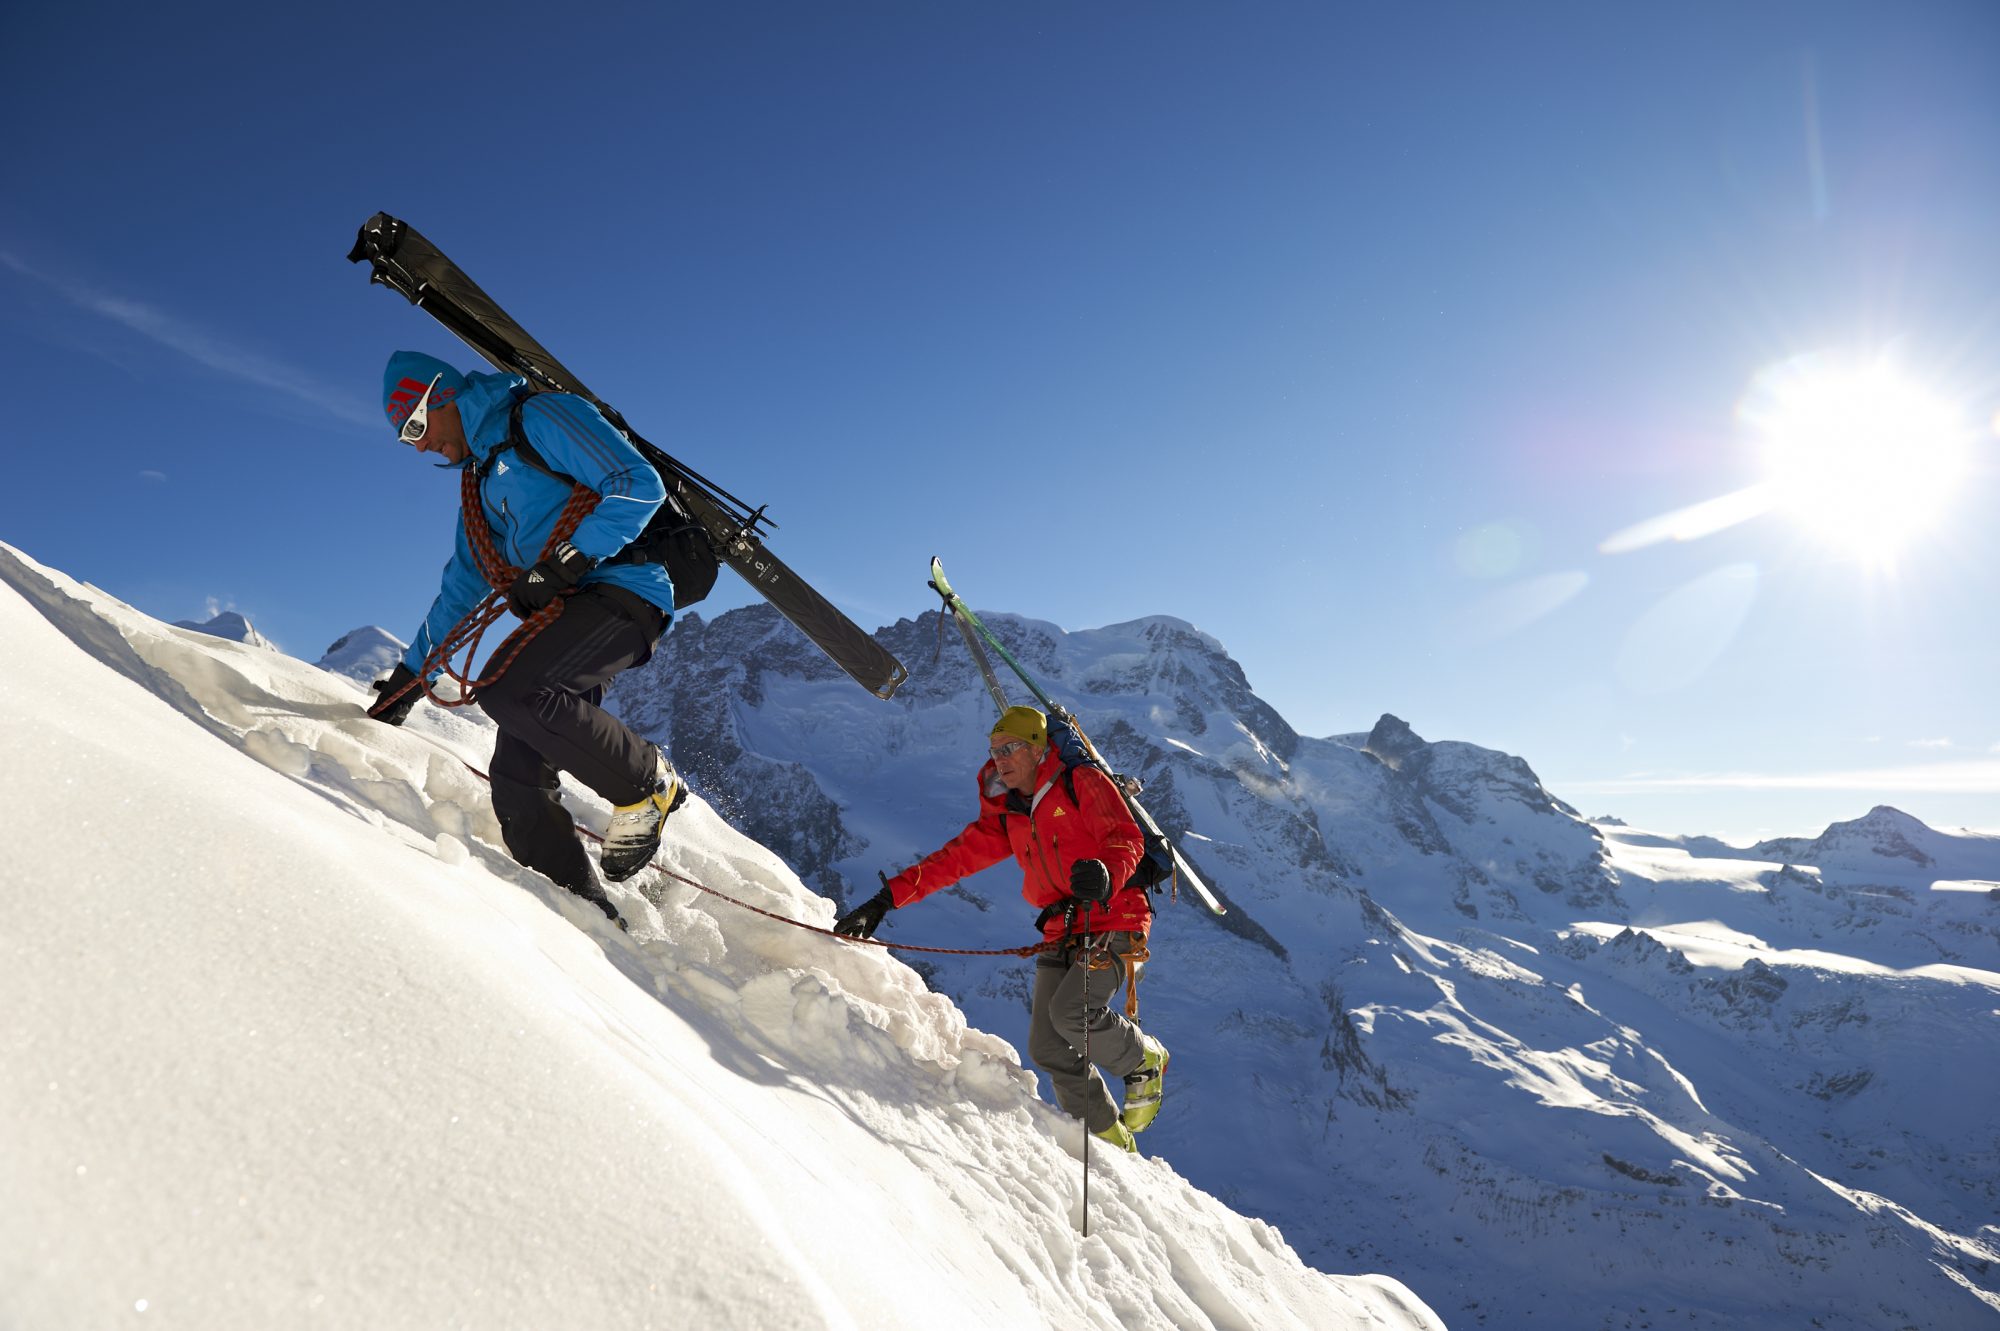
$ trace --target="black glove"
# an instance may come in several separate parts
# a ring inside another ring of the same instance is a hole
[[[424,690],[416,685],[417,675],[405,665],[399,663],[392,673],[385,679],[374,682],[371,687],[378,693],[377,700],[367,708],[367,714],[372,718],[392,726],[400,726],[418,701],[424,694]]]
[[[552,554],[518,576],[508,591],[509,608],[520,618],[527,619],[545,607],[561,592],[571,589],[597,562],[578,551],[568,541],[558,542]]]
[[[886,885],[881,891],[840,918],[834,925],[834,932],[847,937],[870,939],[880,926],[884,917],[894,906],[893,894]]]
[[[1081,901],[1096,903],[1107,903],[1112,895],[1110,876],[1106,867],[1101,861],[1094,859],[1085,859],[1074,862],[1071,873],[1070,891],[1072,896]]]

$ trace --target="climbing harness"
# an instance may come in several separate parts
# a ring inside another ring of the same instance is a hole
[[[1084,945],[1087,969],[1094,971],[1106,970],[1122,962],[1127,986],[1127,994],[1124,1010],[1127,1017],[1136,1022],[1139,1014],[1138,986],[1144,964],[1151,956],[1144,936],[1135,936],[1131,950],[1117,954],[1107,942],[1093,942],[1087,939]]]

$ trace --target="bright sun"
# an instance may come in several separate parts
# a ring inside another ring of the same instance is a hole
[[[1840,363],[1824,357],[1801,357],[1760,375],[1741,411],[1762,450],[1770,504],[1834,547],[1877,562],[1886,562],[1939,520],[1967,469],[1971,441],[1959,409],[1906,377],[1887,361]]]

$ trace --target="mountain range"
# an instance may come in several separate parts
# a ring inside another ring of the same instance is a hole
[[[1077,632],[1006,613],[982,614],[1028,671],[1081,721],[1227,903],[1224,918],[1163,895],[1142,993],[1144,1022],[1175,1051],[1166,1110],[1142,1143],[1207,1190],[1275,1224],[1319,1267],[1391,1271],[1455,1326],[1972,1327],[2000,1316],[2000,1151],[1991,1114],[2000,1083],[2000,837],[1939,831],[1885,806],[1818,834],[1741,848],[1585,819],[1518,757],[1453,740],[1431,741],[1388,714],[1363,734],[1302,736],[1261,699],[1217,640],[1170,616]],[[993,705],[969,658],[932,612],[882,629],[877,637],[911,667],[911,680],[889,704],[863,695],[765,606],[681,619],[651,663],[620,678],[610,705],[669,748],[699,793],[826,895],[850,905],[967,822]],[[1032,937],[1016,871],[1004,864],[889,918],[883,938],[960,947],[1006,947]],[[912,963],[979,1026],[1018,1040],[1025,1022],[1028,966],[949,957]]]

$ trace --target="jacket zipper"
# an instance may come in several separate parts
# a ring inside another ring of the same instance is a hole
[[[1059,839],[1052,834],[1049,846],[1044,848],[1039,832],[1037,820],[1037,811],[1031,811],[1028,816],[1031,844],[1035,850],[1037,866],[1045,885],[1055,889],[1058,899],[1067,894],[1065,888],[1055,883],[1050,868],[1050,862],[1058,850]]]
[[[500,496],[499,505],[503,529],[506,533],[505,543],[510,563],[520,565],[519,552],[515,541],[516,533],[506,497]]]

